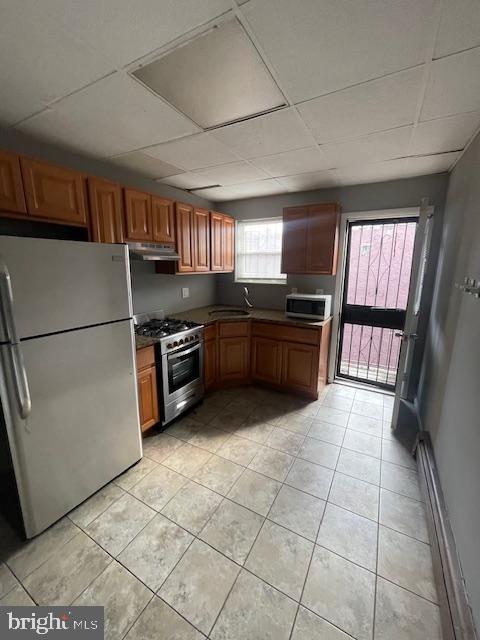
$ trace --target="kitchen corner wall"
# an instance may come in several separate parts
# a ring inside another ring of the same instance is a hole
[[[436,208],[437,220],[433,245],[433,255],[441,237],[441,226],[448,174],[438,174],[422,177],[386,182],[279,195],[220,203],[215,207],[239,220],[275,217],[281,216],[284,207],[330,202],[340,202],[342,213],[414,207],[418,207],[422,197],[427,196]],[[314,293],[317,288],[333,296],[335,289],[335,276],[308,276],[288,276],[287,285],[248,285],[251,299],[255,306],[282,309],[285,303],[285,295],[291,291],[291,287],[297,287],[299,292]],[[216,301],[220,304],[243,304],[243,284],[235,284],[233,274],[217,275]],[[433,288],[434,268],[427,278],[427,287]]]

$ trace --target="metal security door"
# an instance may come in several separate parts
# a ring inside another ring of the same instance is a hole
[[[369,384],[386,389],[394,389],[396,383],[402,335],[405,323],[417,221],[418,217],[349,221],[347,229],[347,252],[343,301],[340,319],[340,337],[337,364],[337,376]]]

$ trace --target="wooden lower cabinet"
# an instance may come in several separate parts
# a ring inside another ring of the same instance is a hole
[[[218,360],[219,364],[218,375],[220,382],[241,381],[247,380],[249,376],[249,359],[250,341],[248,337],[235,337],[231,338],[219,338],[219,355]]]
[[[205,341],[204,350],[204,382],[206,390],[211,389],[215,385],[217,377],[217,344],[216,339]]]
[[[315,346],[311,345],[292,343],[283,343],[282,364],[282,385],[290,389],[295,390],[309,394],[313,394],[317,393],[318,379],[319,348]]]
[[[282,342],[263,338],[253,337],[251,345],[251,373],[252,379],[272,384],[280,384],[282,375]]]
[[[142,432],[148,429],[158,423],[160,418],[159,414],[156,373],[154,350],[153,347],[147,347],[137,350],[137,377],[140,423]]]

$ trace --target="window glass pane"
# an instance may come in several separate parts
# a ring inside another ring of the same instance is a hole
[[[238,221],[236,232],[236,280],[273,280],[286,283],[286,275],[281,273],[282,221],[281,217],[267,220],[258,220]]]

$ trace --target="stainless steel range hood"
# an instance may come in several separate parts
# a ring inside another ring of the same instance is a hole
[[[128,244],[130,259],[134,260],[151,261],[155,260],[162,261],[175,261],[180,259],[180,257],[176,251],[175,246],[171,244],[153,243],[129,242]]]

